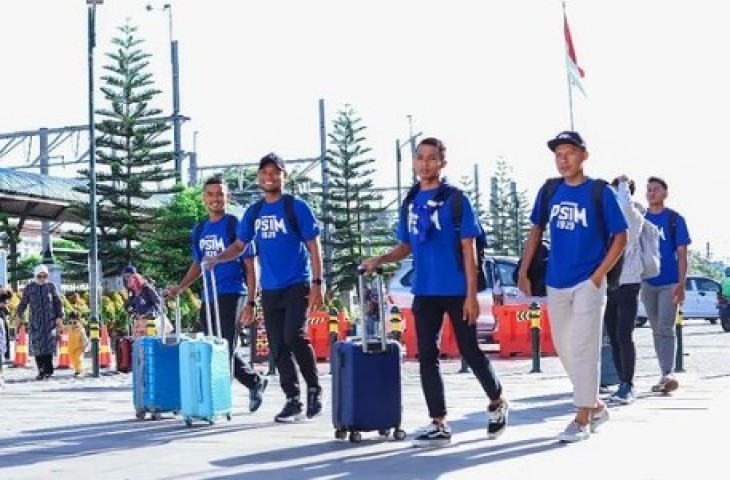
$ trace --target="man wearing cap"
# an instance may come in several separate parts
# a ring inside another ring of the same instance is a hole
[[[560,360],[573,385],[573,401],[577,411],[574,419],[557,438],[563,442],[574,442],[587,439],[598,426],[608,420],[607,407],[599,398],[600,349],[602,338],[602,321],[607,289],[607,274],[622,254],[627,238],[627,224],[612,188],[606,184],[601,190],[602,218],[593,199],[594,180],[584,174],[584,163],[589,157],[585,143],[578,132],[564,131],[546,143],[555,156],[555,165],[561,177],[552,197],[547,199],[548,224],[550,235],[550,249],[546,276],[547,296],[553,339]],[[536,197],[531,216],[532,225],[523,253],[518,278],[519,289],[528,296],[532,293],[527,271],[541,241],[546,226],[541,217],[544,185]],[[607,246],[604,232],[610,233],[612,239]]]
[[[258,181],[264,192],[263,199],[248,207],[239,225],[238,239],[222,253],[210,259],[207,268],[234,259],[250,244],[255,241],[260,268],[261,300],[266,331],[276,367],[279,373],[280,385],[288,400],[281,412],[274,417],[276,422],[292,422],[314,417],[322,410],[322,390],[319,381],[315,356],[306,334],[307,312],[319,309],[323,302],[322,258],[320,254],[319,227],[311,209],[302,199],[281,193],[286,176],[286,167],[283,159],[272,152],[259,160]],[[306,384],[306,412],[304,412],[296,363]]]
[[[234,353],[238,342],[237,329],[238,313],[243,300],[247,296],[247,302],[241,313],[243,317],[250,318],[253,314],[252,300],[255,296],[256,286],[255,268],[252,256],[246,254],[242,260],[239,255],[234,262],[225,263],[215,269],[215,283],[221,330],[220,335],[227,340],[230,356],[233,362],[233,376],[249,390],[249,411],[254,412],[260,408],[268,380],[253,370],[245,360]],[[208,218],[195,226],[191,236],[191,251],[193,260],[188,270],[178,285],[168,287],[168,293],[174,297],[194,283],[201,275],[203,262],[221,252],[235,242],[238,219],[226,211],[229,195],[227,184],[221,177],[215,176],[206,180],[203,187],[203,201],[208,212]],[[201,292],[203,304],[200,309],[200,320],[202,329],[209,335],[215,333],[207,331],[207,309],[205,305],[213,295],[212,285],[208,284],[208,291]],[[215,317],[210,321],[215,331]]]
[[[37,380],[42,380],[50,377],[54,374],[53,357],[56,350],[56,329],[62,329],[63,308],[61,299],[54,283],[48,280],[49,271],[45,265],[38,265],[34,270],[34,281],[25,286],[20,302],[16,310],[15,321],[16,331],[20,324],[22,316],[27,308],[30,308],[29,332],[30,342],[30,355],[34,356],[38,370]]]

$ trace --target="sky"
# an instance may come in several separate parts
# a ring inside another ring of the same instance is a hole
[[[328,130],[338,111],[348,104],[358,111],[378,169],[377,186],[395,186],[395,141],[408,139],[410,131],[440,138],[446,143],[448,164],[444,173],[454,180],[478,168],[481,191],[486,194],[496,161],[502,157],[512,168],[517,185],[532,200],[544,179],[557,173],[546,140],[571,127],[561,0],[465,0],[459,1],[413,0],[271,0],[264,2],[233,0],[105,0],[97,11],[96,75],[100,74],[118,30],[128,18],[137,28],[145,50],[152,54],[150,68],[162,93],[157,106],[171,114],[171,86],[169,13],[161,10],[164,3],[171,4],[173,37],[179,42],[181,112],[191,119],[183,125],[183,150],[197,150],[200,166],[254,162],[272,150],[289,159],[319,156],[320,147],[318,105],[324,99]],[[730,236],[720,217],[727,190],[722,162],[713,159],[726,151],[726,117],[730,109],[730,70],[724,65],[730,38],[722,3],[715,0],[615,0],[610,2],[568,0],[566,7],[586,96],[573,89],[573,126],[584,136],[591,156],[585,165],[588,175],[609,179],[624,173],[637,181],[637,200],[643,201],[647,176],[659,175],[669,183],[668,205],[685,215],[695,250],[712,253],[714,259],[730,259]],[[88,124],[87,8],[83,0],[1,0],[0,16],[3,74],[0,78],[0,133]],[[37,143],[22,145],[0,159],[1,166],[24,164],[37,154]],[[53,153],[70,160],[87,146],[88,137],[80,134]],[[411,178],[407,160],[402,167],[403,179]],[[50,173],[65,174],[59,166]]]

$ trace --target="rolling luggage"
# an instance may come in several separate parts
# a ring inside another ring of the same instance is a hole
[[[161,335],[139,337],[132,343],[132,354],[133,402],[137,419],[144,419],[147,413],[151,414],[151,419],[160,419],[162,413],[169,412],[177,414],[181,408],[179,366],[181,319],[178,299],[176,299],[175,324],[176,333],[175,337],[169,336],[165,330],[167,315],[164,298],[161,304],[160,313]]]
[[[187,341],[181,345],[179,373],[181,392],[181,414],[187,426],[191,426],[196,419],[205,421],[212,425],[218,417],[225,417],[230,421],[232,409],[231,378],[231,363],[227,342],[222,336],[215,276],[213,271],[207,273],[203,267],[203,291],[206,296],[206,317],[209,336]],[[211,302],[214,310],[217,337],[212,327]],[[208,276],[209,274],[213,299],[208,298]]]
[[[132,338],[131,331],[127,333],[129,334],[122,337],[117,340],[115,348],[116,368],[119,373],[128,373],[132,371],[132,348],[134,339]],[[130,317],[128,328],[128,330],[131,330],[132,319]]]
[[[358,331],[361,336],[348,338],[334,343],[331,358],[332,386],[332,418],[336,438],[341,440],[349,437],[350,442],[357,443],[361,441],[361,432],[376,431],[383,437],[389,436],[392,430],[393,437],[399,441],[405,438],[405,432],[400,428],[402,415],[401,378],[401,357],[400,344],[385,337],[385,311],[382,270],[376,276],[359,275],[360,308]],[[370,336],[365,324],[367,317],[375,313],[379,322],[379,336]],[[367,305],[366,298],[372,299],[373,303]],[[368,297],[368,292],[374,295]]]

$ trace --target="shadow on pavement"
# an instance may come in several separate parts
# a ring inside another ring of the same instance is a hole
[[[128,451],[185,439],[212,437],[228,433],[259,429],[273,424],[273,421],[250,424],[229,423],[225,420],[219,420],[216,424],[211,426],[205,423],[196,423],[191,427],[187,427],[180,418],[170,417],[155,421],[150,420],[142,421],[134,419],[118,421],[70,425],[51,428],[20,431],[14,436],[0,439],[0,465],[4,467],[23,466],[39,462],[52,461],[56,458],[64,458],[81,457],[111,451]]]

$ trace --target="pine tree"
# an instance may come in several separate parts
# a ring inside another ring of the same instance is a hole
[[[495,254],[515,256],[519,256],[522,251],[523,244],[530,227],[528,205],[525,192],[519,192],[516,183],[511,176],[511,168],[502,157],[497,159],[495,172],[491,179],[491,185],[489,209],[487,218],[489,245]]]
[[[181,189],[174,184],[173,152],[168,148],[171,142],[162,136],[171,128],[161,117],[162,110],[152,106],[160,91],[154,87],[153,75],[148,71],[150,54],[139,48],[144,41],[136,36],[137,28],[128,22],[119,29],[120,35],[112,40],[115,49],[106,55],[110,62],[103,67],[106,74],[100,79],[105,83],[100,89],[108,106],[95,111],[103,119],[96,124],[98,223],[99,227],[98,254],[105,274],[117,274],[125,264],[138,262],[136,247],[156,227],[155,204],[159,204],[159,194],[170,193]],[[79,172],[88,178],[89,170]]]
[[[340,292],[347,292],[357,285],[357,267],[363,259],[392,244],[392,234],[382,201],[382,195],[372,192],[374,168],[374,158],[368,156],[372,148],[365,147],[366,138],[363,134],[366,129],[356,111],[350,105],[345,105],[334,122],[334,131],[328,135],[332,146],[328,150],[328,161],[326,170],[329,177],[327,210],[322,220],[330,226],[330,237],[326,244],[333,251],[330,276],[326,280],[329,289],[333,288]]]

